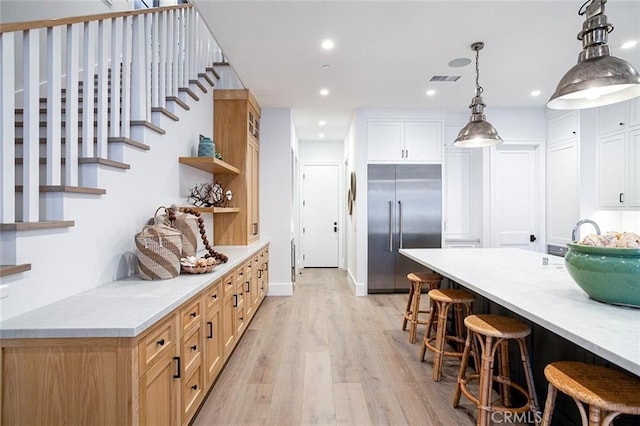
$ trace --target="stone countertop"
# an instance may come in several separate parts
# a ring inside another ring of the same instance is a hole
[[[564,258],[518,249],[481,248],[477,249],[401,249],[400,253],[458,283],[464,287],[497,303],[517,314],[555,333],[640,377],[640,309],[606,304],[590,299],[569,275],[564,266]],[[549,257],[549,265],[542,265],[542,257]]]
[[[135,337],[141,333],[212,283],[219,279],[267,245],[268,241],[260,241],[247,246],[219,246],[214,249],[228,256],[228,262],[218,265],[213,272],[202,274],[182,274],[175,278],[167,280],[147,281],[135,276],[109,283],[61,300],[7,320],[0,322],[0,338],[72,338],[95,337]]]

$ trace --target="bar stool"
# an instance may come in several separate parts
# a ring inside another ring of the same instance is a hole
[[[592,425],[600,425],[607,426],[620,414],[640,415],[640,380],[619,371],[608,368],[580,362],[564,361],[558,361],[545,366],[544,374],[549,382],[548,392],[542,424],[546,426],[550,424],[555,404],[557,389],[573,398],[577,405],[581,416],[583,426]],[[588,416],[583,405],[587,404],[589,408]]]
[[[449,289],[435,289],[428,292],[432,305],[427,322],[427,325],[420,354],[420,362],[424,361],[425,354],[427,349],[434,353],[433,368],[433,381],[441,381],[443,357],[447,356],[461,358],[463,353],[464,335],[464,330],[463,317],[472,314],[472,304],[474,300],[474,295],[463,290]],[[447,335],[447,328],[448,314],[452,305],[454,308],[454,319],[455,335]],[[445,344],[447,341],[452,342],[457,345],[457,351],[445,351]],[[435,325],[436,332],[435,337],[431,337],[431,332]],[[437,326],[435,319],[437,315]],[[462,311],[466,309],[466,314]],[[431,343],[435,340],[435,344]]]
[[[477,424],[484,426],[490,424],[492,412],[524,413],[531,410],[535,423],[539,424],[537,397],[535,393],[533,378],[530,361],[526,348],[525,338],[532,331],[528,325],[509,317],[494,315],[470,315],[465,318],[464,323],[467,328],[467,337],[460,367],[453,403],[454,409],[459,404],[461,393],[478,407],[478,415]],[[527,389],[511,381],[509,373],[509,367],[508,344],[509,340],[514,340],[518,343],[523,367],[527,384]],[[476,341],[480,346],[482,356],[479,374],[466,375],[468,361],[472,346],[474,346],[474,352],[478,353]],[[527,403],[520,407],[511,408],[510,388],[514,388],[527,398]],[[492,387],[494,380],[500,383],[500,393],[502,406],[494,406],[492,402]],[[479,395],[475,396],[466,388],[469,381],[479,379]],[[494,375],[494,358],[498,356],[498,376]]]
[[[410,282],[410,287],[409,296],[404,314],[402,330],[406,330],[407,323],[410,322],[409,333],[409,342],[413,344],[416,340],[417,324],[427,324],[419,319],[419,314],[423,313],[425,314],[430,311],[420,310],[420,299],[422,288],[426,283],[430,289],[435,289],[440,287],[442,279],[441,275],[434,273],[415,272],[407,274],[407,278]]]

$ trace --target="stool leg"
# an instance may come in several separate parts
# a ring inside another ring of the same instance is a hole
[[[510,380],[510,370],[508,346],[508,340],[503,340],[499,345],[499,375],[508,380]],[[504,407],[511,407],[511,392],[510,387],[505,383],[500,383],[500,391],[501,401]]]
[[[601,413],[601,409],[590,404],[589,409],[589,418],[588,425],[591,426],[600,426],[601,424],[602,418]]]
[[[437,382],[441,381],[442,375],[442,367],[444,347],[445,345],[446,328],[448,313],[451,304],[442,301],[438,314],[438,319],[436,335],[436,339],[434,355],[433,376],[433,380]]]
[[[434,321],[437,321],[437,304],[435,304],[430,299],[430,309],[427,322],[424,336],[423,343],[420,354],[420,361],[423,362],[424,360],[427,348],[427,342],[430,337],[434,325]]]
[[[465,346],[462,357],[457,380],[452,404],[454,408],[458,407],[461,395],[461,388],[462,382],[466,377],[466,371],[473,338],[473,332],[468,331],[465,343]]]
[[[527,384],[529,402],[531,411],[533,414],[536,421],[536,425],[539,424],[537,415],[539,410],[539,406],[535,389],[532,371],[530,359],[527,352],[526,343],[524,338],[517,339],[520,348],[521,358]]]
[[[481,365],[479,390],[478,413],[478,419],[477,424],[480,426],[486,426],[490,425],[491,403],[491,399],[493,375],[493,364],[495,349],[493,345],[493,338],[489,336],[486,336],[485,344],[483,349]]]
[[[402,330],[404,331],[406,330],[407,322],[407,315],[410,311],[413,299],[414,287],[413,283],[410,283],[409,295],[406,308],[405,309],[403,321]]]
[[[556,396],[557,392],[556,388],[549,382],[548,388],[548,392],[541,426],[550,426],[551,421],[555,405]]]
[[[463,306],[460,304],[456,304],[454,307],[454,313],[455,319],[454,317],[455,327],[455,337],[460,338],[464,336],[463,310]],[[463,352],[463,342],[456,342],[456,352]]]
[[[413,301],[412,318],[410,326],[409,339],[409,343],[416,343],[416,337],[419,315],[420,305],[421,289],[421,285],[416,284],[413,296]]]

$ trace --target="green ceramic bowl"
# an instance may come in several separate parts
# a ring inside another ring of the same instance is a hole
[[[640,307],[640,249],[614,248],[597,247],[568,243],[568,250],[565,257],[565,264],[568,272],[576,282],[591,298],[605,303],[628,306]]]

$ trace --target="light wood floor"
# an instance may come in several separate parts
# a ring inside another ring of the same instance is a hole
[[[194,421],[193,425],[370,425],[475,425],[475,407],[463,398],[460,408],[452,409],[451,402],[457,371],[457,361],[452,359],[445,362],[442,382],[432,382],[432,354],[428,352],[424,363],[418,361],[420,343],[408,344],[408,332],[400,330],[407,294],[391,294],[356,297],[351,293],[344,270],[336,269],[302,269],[292,297],[267,297],[241,340]],[[419,342],[423,334],[422,325],[418,330]]]

